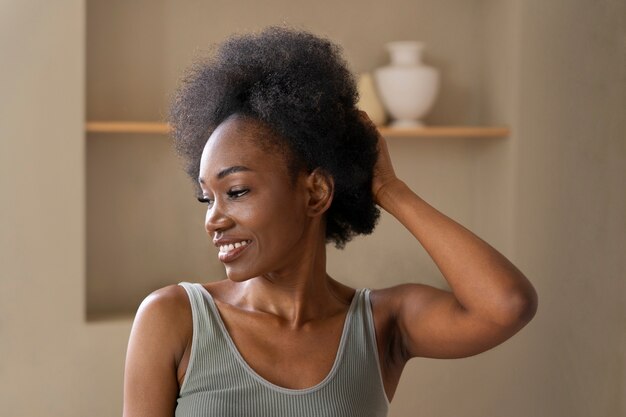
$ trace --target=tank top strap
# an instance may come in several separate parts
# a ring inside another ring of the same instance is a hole
[[[209,312],[206,306],[206,302],[202,293],[198,286],[200,284],[185,282],[180,282],[178,285],[183,287],[187,292],[190,302],[192,314],[194,335],[196,332],[196,327],[202,328],[206,328],[206,327],[210,321]]]
[[[372,355],[377,352],[376,345],[375,331],[374,327],[373,318],[369,296],[370,290],[366,288],[361,288],[356,290],[354,297],[356,297],[354,312],[352,316],[349,330],[352,339],[354,339],[354,346],[363,349],[365,355]]]
[[[192,343],[189,361],[183,382],[180,387],[180,394],[187,392],[193,391],[197,388],[200,381],[196,380],[202,376],[193,370],[198,368],[209,367],[214,367],[217,363],[223,366],[231,360],[228,356],[229,350],[227,341],[224,338],[220,329],[220,325],[210,305],[206,295],[208,293],[204,287],[199,283],[180,282],[178,285],[182,286],[186,291],[190,301],[192,314],[193,328]],[[222,357],[225,354],[226,358]]]
[[[378,363],[378,353],[376,335],[373,315],[370,297],[371,289],[365,288],[361,290],[362,298],[360,306],[361,308],[359,316],[362,317],[363,323],[364,338],[366,339],[366,343],[372,350],[372,352],[377,358]]]
[[[385,392],[380,364],[374,320],[370,297],[371,291],[369,288],[359,288],[355,294],[356,300],[355,313],[350,327],[351,342],[349,346],[348,359],[354,362],[353,366],[357,366],[361,368],[365,367],[370,378],[369,383],[376,387],[374,390],[378,399],[387,406],[390,404]],[[352,371],[351,374],[356,375],[357,371]]]

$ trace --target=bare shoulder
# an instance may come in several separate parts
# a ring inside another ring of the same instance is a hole
[[[173,415],[179,386],[177,375],[177,369],[192,335],[192,324],[191,309],[185,289],[177,285],[171,285],[152,292],[144,299],[139,307],[132,327],[127,350],[124,377],[124,416],[145,415],[163,417]]]
[[[184,288],[178,285],[170,285],[154,291],[143,300],[138,309],[133,325],[133,331],[137,331],[143,334],[151,334],[155,336],[168,336],[161,339],[161,346],[167,349],[179,359],[192,335],[192,317],[191,308],[188,296]]]
[[[386,316],[393,317],[397,315],[403,308],[406,302],[416,305],[423,304],[433,297],[440,296],[444,294],[451,294],[450,292],[438,289],[429,285],[418,283],[407,283],[381,289],[372,290],[370,297],[373,308],[381,314]]]
[[[433,290],[438,290],[423,284],[403,284],[387,288],[371,290],[370,297],[376,336],[381,368],[388,396],[392,397],[405,365],[411,357],[411,353],[407,351],[406,336],[401,325],[401,318],[406,305],[424,305]]]
[[[397,348],[395,353],[398,355],[404,355],[404,347],[400,346],[404,338],[400,328],[403,315],[409,307],[412,311],[413,315],[416,316],[418,311],[428,305],[430,300],[437,297],[446,296],[452,296],[451,292],[444,291],[428,285],[419,283],[405,283],[391,287],[373,290],[371,291],[370,296],[372,311],[377,328],[377,331],[388,339],[388,343],[395,345]]]
[[[156,290],[151,293],[143,300],[138,309],[137,313],[137,317],[141,317],[148,316],[153,319],[157,319],[165,325],[172,323],[179,323],[186,318],[191,321],[191,309],[189,299],[185,289],[178,285],[170,285]]]
[[[370,299],[372,310],[377,332],[380,338],[380,342],[393,348],[388,347],[387,351],[393,351],[394,356],[404,356],[402,343],[403,335],[399,332],[398,323],[400,317],[407,304],[415,306],[424,304],[433,291],[441,291],[424,284],[414,283],[406,283],[391,287],[371,290],[370,295]],[[394,362],[401,362],[407,358],[394,359]]]
[[[432,326],[436,326],[438,321],[429,310],[436,299],[440,305],[442,301],[452,309],[456,300],[451,292],[442,290],[425,284],[417,283],[407,283],[391,287],[372,291],[371,300],[374,319],[382,335],[386,336],[387,342],[393,363],[403,364],[410,359],[417,356],[440,357],[438,352],[429,352],[419,351],[416,347],[422,348],[430,346],[433,341],[432,334]]]

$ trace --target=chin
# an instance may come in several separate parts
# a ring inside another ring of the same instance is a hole
[[[229,280],[237,283],[244,282],[258,276],[258,274],[251,273],[251,272],[231,270],[230,271],[228,267],[226,269],[226,275]]]

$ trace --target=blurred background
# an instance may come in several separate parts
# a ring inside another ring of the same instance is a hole
[[[626,3],[622,0],[458,0],[316,1],[102,0],[0,1],[0,403],[2,416],[113,416],[121,414],[124,355],[134,312],[143,298],[154,289],[181,281],[206,282],[224,276],[203,229],[203,212],[165,134],[86,132],[85,121],[163,121],[170,97],[185,68],[226,36],[283,23],[327,37],[341,45],[352,72],[363,75],[389,63],[384,44],[400,39],[425,42],[424,62],[440,71],[441,89],[425,123],[440,126],[507,126],[508,137],[388,137],[388,144],[398,174],[424,199],[483,238],[510,259],[525,273],[539,293],[539,309],[533,321],[512,339],[491,350],[469,358],[450,360],[414,359],[407,365],[390,410],[390,417],[422,415],[435,417],[626,416]],[[351,286],[378,288],[410,281],[448,288],[435,265],[418,243],[394,220],[384,214],[373,235],[356,239],[341,252],[329,246],[329,273]]]

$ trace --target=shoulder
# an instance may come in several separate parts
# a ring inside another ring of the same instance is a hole
[[[131,333],[135,333],[143,339],[150,337],[160,340],[159,344],[177,357],[181,356],[192,335],[192,316],[189,298],[184,288],[178,285],[170,285],[154,291],[144,298],[137,311]]]
[[[428,311],[432,310],[432,306],[437,304],[452,307],[456,301],[451,292],[420,283],[409,283],[371,291],[370,296],[372,311],[377,330],[381,337],[380,343],[388,346],[387,350],[392,353],[395,358],[394,362],[403,363],[415,355],[411,352],[409,340],[414,336],[407,328],[423,327],[422,324],[426,321],[433,323],[432,316]]]
[[[449,294],[449,292],[428,285],[417,283],[408,283],[386,288],[370,290],[370,298],[373,308],[382,313],[392,316],[396,315],[398,311],[402,310],[408,302],[415,306],[426,303],[432,298],[445,293]]]
[[[192,334],[192,327],[191,309],[185,289],[177,285],[171,285],[152,292],[140,304],[132,326],[126,357],[124,377],[124,415],[174,415],[169,412],[174,410],[178,389],[177,370]]]
[[[185,289],[179,285],[170,285],[154,291],[144,298],[139,307],[137,313],[137,317],[141,317],[148,316],[152,318],[158,318],[167,321],[180,318],[191,311],[189,299]]]
[[[423,304],[432,288],[426,285],[409,283],[381,289],[373,289],[369,290],[369,296],[374,324],[379,356],[381,360],[381,370],[385,379],[397,382],[409,357],[401,324],[403,312],[408,304],[415,305]]]
[[[428,304],[430,300],[445,295],[452,295],[449,291],[442,290],[431,286],[419,283],[406,283],[391,287],[379,289],[374,289],[370,291],[370,300],[374,317],[378,325],[384,328],[397,325],[398,320],[406,309],[409,308],[415,312]]]

